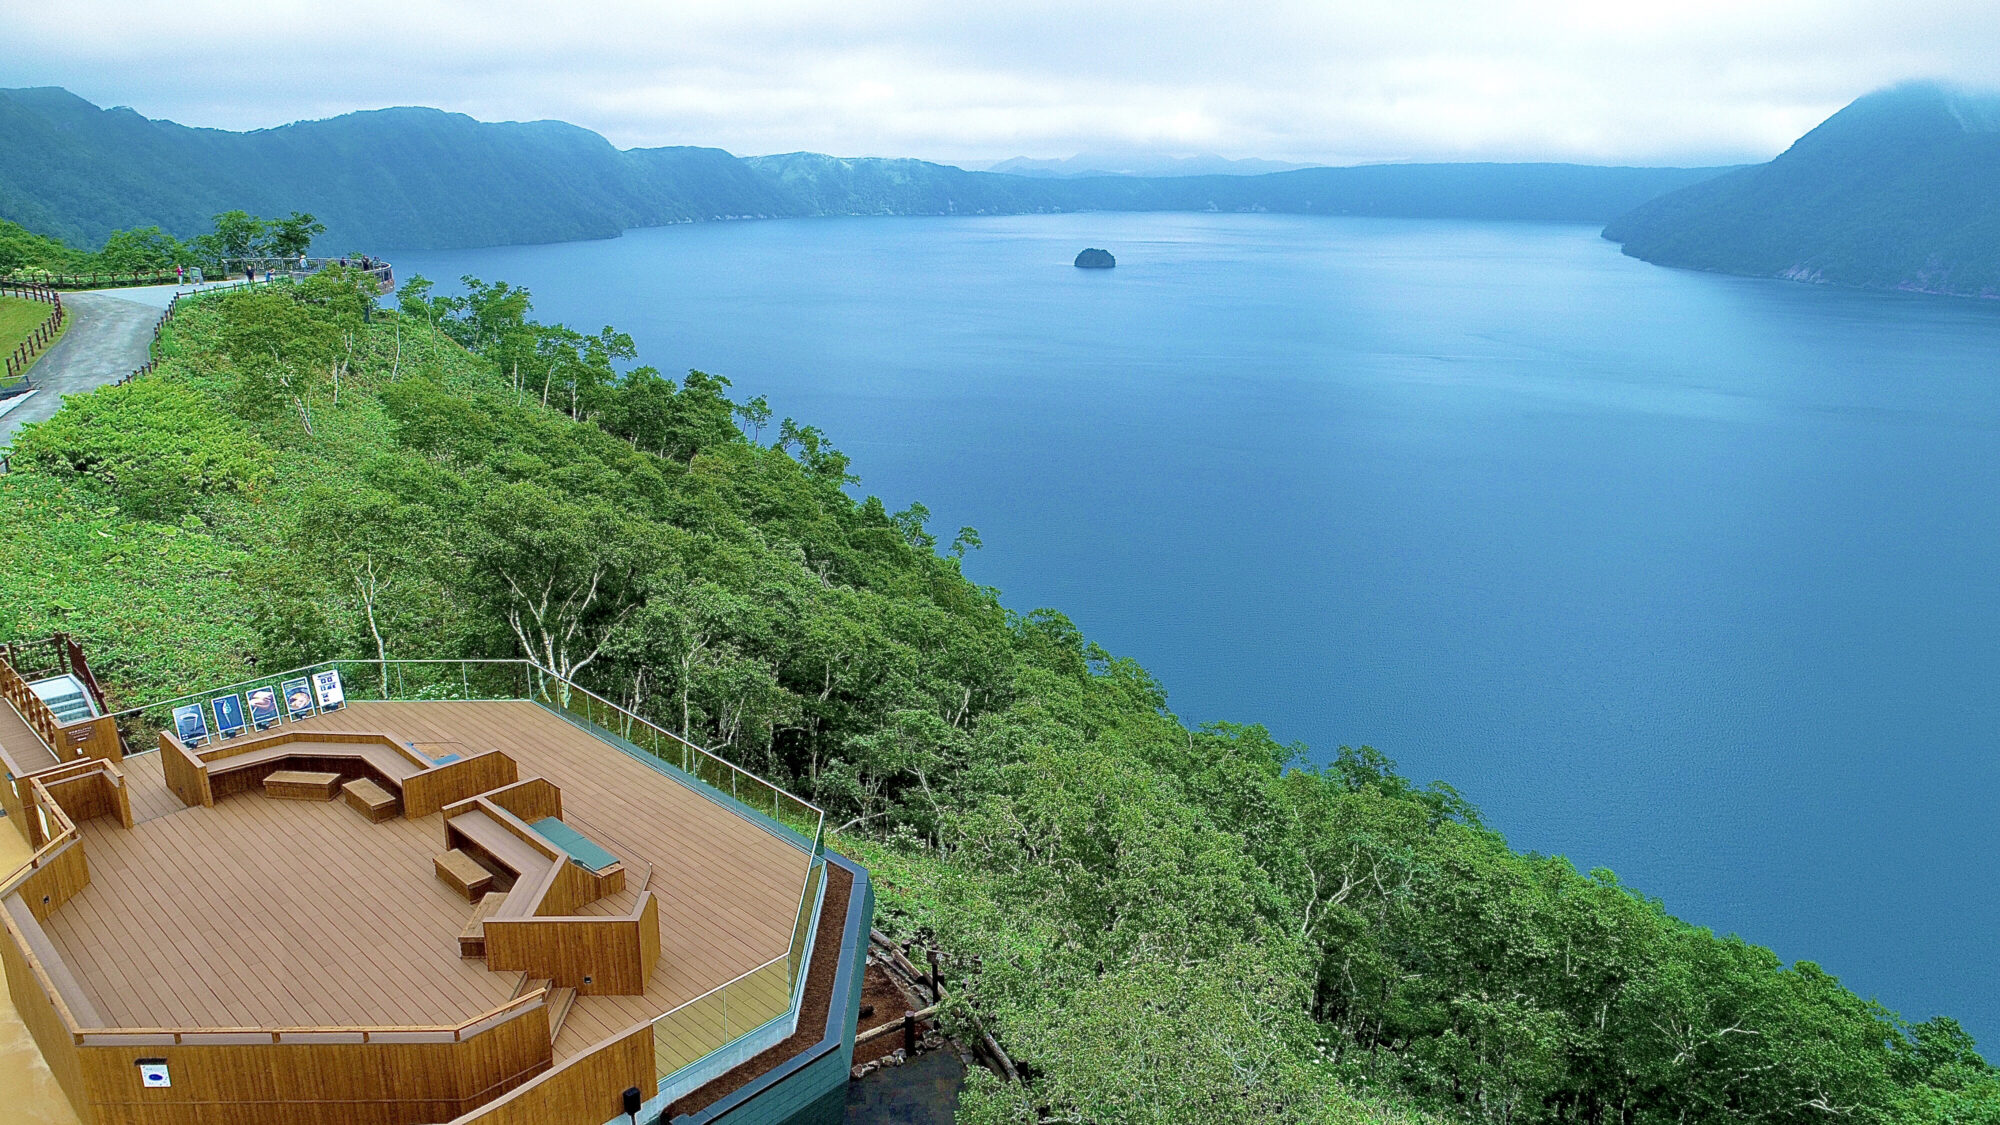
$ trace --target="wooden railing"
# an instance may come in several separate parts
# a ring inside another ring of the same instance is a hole
[[[130,794],[123,771],[114,762],[104,759],[81,759],[36,773],[31,779],[54,799],[72,824],[105,816],[116,819],[123,828],[131,828],[135,824],[131,809]]]
[[[27,784],[25,807],[31,826],[30,839],[42,838],[29,860],[0,882],[0,899],[16,891],[25,880],[50,863],[67,844],[80,840],[80,834],[75,825],[38,779],[25,779]]]
[[[82,649],[70,634],[57,632],[43,639],[0,644],[0,659],[10,664],[24,677],[40,678],[63,674],[73,675],[87,688],[100,711],[110,711],[107,702]],[[46,656],[36,657],[45,649]]]
[[[8,659],[0,659],[0,695],[10,702],[60,762],[72,761],[80,758],[107,758],[114,761],[121,760],[123,755],[115,720],[108,714],[63,725],[15,668],[10,655]]]
[[[56,339],[65,321],[66,315],[60,294],[48,286],[31,284],[0,284],[0,294],[48,303],[53,306],[52,311],[5,360],[5,378],[10,382],[20,377],[37,355]]]
[[[169,268],[156,270],[118,271],[96,271],[76,273],[51,273],[36,271],[25,274],[0,276],[0,287],[33,287],[57,290],[81,290],[190,283],[193,271],[183,274]],[[226,281],[231,273],[239,273],[244,265],[255,268],[260,276],[283,275],[299,278],[335,265],[373,276],[380,283],[393,283],[393,266],[379,259],[363,256],[350,256],[346,258],[252,258],[227,260],[223,276],[204,279],[211,283]]]
[[[555,1068],[453,1120],[449,1125],[558,1125],[562,1123],[622,1120],[622,1091],[631,1086],[648,1092],[657,1089],[651,1024],[642,1021],[578,1053]]]
[[[113,1046],[130,1044],[141,1037],[152,1043],[166,1038],[174,1044],[214,1043],[226,1038],[232,1045],[250,1045],[256,1041],[274,1044],[325,1043],[392,1043],[398,1045],[423,1042],[462,1042],[548,1002],[548,988],[538,988],[455,1025],[202,1028],[154,1028],[78,1029],[75,1041],[82,1046]]]
[[[100,685],[92,672],[82,649],[69,634],[59,632],[56,636],[63,647],[67,662],[67,671],[78,679],[87,689],[100,711],[107,712],[111,710]]]
[[[154,371],[160,362],[158,357],[152,353],[157,351],[161,337],[178,312],[180,303],[184,299],[192,300],[198,297],[244,287],[239,285],[222,286],[191,293],[176,293],[169,301],[164,312],[154,323],[148,360],[133,371],[115,381],[112,386],[122,386]],[[377,278],[378,288],[386,290],[393,285],[393,270],[386,263],[369,270],[361,271]],[[319,264],[316,268],[335,261],[334,259],[308,259]],[[4,460],[0,458],[0,475],[6,472]]]
[[[85,273],[62,274],[37,272],[26,277],[0,277],[0,286],[35,285],[47,288],[69,290],[124,287],[175,283],[179,276],[173,269],[149,271],[96,271]]]
[[[175,318],[180,301],[185,294],[176,293],[169,301],[165,309],[153,325],[151,342],[149,346],[149,359],[132,372],[116,380],[112,385],[121,386],[150,373],[157,368],[159,360],[156,354],[161,338],[167,327]]]

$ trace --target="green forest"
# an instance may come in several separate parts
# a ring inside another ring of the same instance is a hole
[[[1659,196],[1611,222],[1603,234],[1633,256],[1662,265],[1862,287],[1913,290],[1981,297],[2000,296],[2000,198],[1989,188],[2000,165],[2000,96],[1965,92],[1930,83],[1912,83],[1865,95],[1825,121],[1768,164],[1742,169]]]
[[[0,488],[0,639],[73,631],[118,696],[134,703],[329,657],[532,657],[824,805],[836,847],[869,865],[878,883],[880,929],[942,948],[954,1027],[977,1015],[1021,1065],[1019,1082],[975,1071],[959,1114],[976,1125],[1082,1122],[1855,1123],[2000,1121],[2000,1083],[1953,1020],[1907,1022],[1819,969],[1683,921],[1609,872],[1512,850],[1464,794],[1402,778],[1378,751],[1279,744],[1257,725],[1185,726],[1146,670],[1093,644],[1057,610],[1016,611],[962,573],[976,530],[932,528],[921,505],[893,512],[858,488],[857,467],[820,431],[702,371],[673,377],[640,365],[628,336],[536,322],[529,292],[473,279],[454,297],[414,278],[391,310],[337,268],[295,286],[215,294],[181,307],[150,376],[74,398],[52,420],[22,431]]]
[[[461,114],[414,107],[374,110],[238,133],[147,119],[128,107],[103,109],[59,88],[0,89],[0,210],[39,234],[94,246],[116,229],[158,228],[182,238],[201,232],[211,214],[233,207],[274,215],[302,208],[321,217],[329,229],[321,253],[344,254],[356,249],[465,247],[615,237],[627,229],[709,220],[826,215],[988,215],[1083,211],[1225,211],[1606,221],[1666,191],[1707,179],[1722,169],[1607,167],[1566,164],[1386,164],[1244,176],[1103,176],[1056,180],[974,171],[921,160],[794,153],[743,158],[713,147],[618,148],[598,133],[560,121],[480,122]]]
[[[212,229],[183,241],[155,226],[110,232],[97,252],[74,249],[59,240],[39,235],[11,221],[0,219],[0,276],[26,281],[98,274],[121,275],[171,273],[176,266],[202,267],[219,276],[244,259],[294,258],[306,252],[315,238],[327,229],[314,216],[296,211],[282,219],[263,219],[238,209],[215,214]]]

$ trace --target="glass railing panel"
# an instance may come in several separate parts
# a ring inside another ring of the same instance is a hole
[[[654,1020],[656,1068],[662,1082],[751,1032],[791,1014],[792,998],[787,961],[781,957]]]
[[[529,698],[531,664],[518,660],[336,660],[219,685],[205,691],[142,705],[113,713],[128,755],[157,749],[159,732],[172,729],[172,709],[190,703],[202,703],[205,709],[215,697],[227,694],[245,695],[263,687],[278,692],[285,681],[310,677],[315,671],[338,669],[347,700],[354,702],[486,699],[504,700]]]
[[[791,946],[788,957],[788,984],[796,987],[802,967],[806,964],[808,945],[812,928],[813,910],[818,900],[818,890],[824,878],[824,862],[815,862],[810,869],[795,922]]]
[[[698,1060],[727,1042],[726,1006],[728,985],[721,989],[676,1008],[654,1022],[655,1038],[656,1071],[662,1078]]]

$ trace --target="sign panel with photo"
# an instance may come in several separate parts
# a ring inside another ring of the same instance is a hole
[[[176,735],[184,745],[194,747],[208,741],[209,733],[202,707],[198,704],[188,704],[174,709],[173,716]]]
[[[314,673],[313,684],[321,712],[337,710],[344,706],[344,692],[340,674],[336,669]]]
[[[255,729],[262,730],[277,723],[280,718],[280,713],[277,690],[268,686],[254,688],[247,693],[247,700],[250,722]]]
[[[281,689],[287,714],[293,721],[312,716],[315,712],[308,678],[301,677],[296,679],[285,681]]]
[[[245,729],[244,713],[241,700],[237,695],[231,694],[215,698],[212,703],[217,725],[217,731],[221,738],[226,739],[233,738]]]

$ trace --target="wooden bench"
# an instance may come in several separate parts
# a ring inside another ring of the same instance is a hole
[[[483,958],[485,954],[484,922],[500,909],[507,896],[502,893],[489,893],[481,897],[472,915],[459,936],[461,958]]]
[[[350,807],[364,815],[374,824],[396,817],[399,813],[398,798],[370,778],[361,778],[347,783],[341,787],[344,801]]]
[[[436,876],[450,885],[469,901],[473,901],[490,888],[494,880],[494,875],[470,856],[467,852],[454,848],[435,857],[434,863]]]
[[[315,801],[331,801],[340,783],[339,774],[296,770],[277,770],[266,776],[263,783],[265,794],[272,798]]]
[[[405,781],[433,769],[414,753],[395,744],[393,735],[367,732],[309,732],[294,729],[263,733],[191,751],[168,731],[159,735],[167,786],[186,804],[212,807],[216,800],[258,788],[269,773],[286,770],[339,773],[343,778],[370,777],[389,792],[399,794]]]

